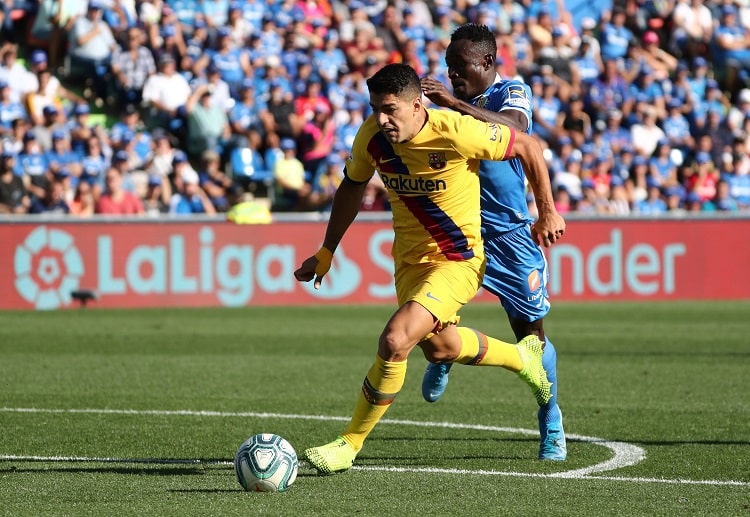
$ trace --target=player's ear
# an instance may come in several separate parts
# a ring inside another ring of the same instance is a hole
[[[494,56],[490,54],[486,54],[484,57],[484,70],[488,70],[495,67],[495,56]]]

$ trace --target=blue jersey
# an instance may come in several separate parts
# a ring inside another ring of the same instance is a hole
[[[520,160],[514,159],[506,161],[495,161],[483,160],[480,165],[482,232],[485,238],[510,231],[533,222],[529,214],[526,200],[525,177]],[[476,106],[493,111],[518,110],[525,114],[529,122],[525,132],[531,133],[531,90],[525,83],[515,80],[502,80],[498,77],[495,82],[482,94],[471,101]]]

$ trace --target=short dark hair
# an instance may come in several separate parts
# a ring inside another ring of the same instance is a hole
[[[405,93],[416,96],[421,95],[420,79],[416,72],[411,66],[401,63],[387,64],[366,81],[369,90],[371,94],[392,94],[400,97]]]
[[[475,44],[476,48],[483,54],[490,54],[494,57],[497,53],[497,43],[494,33],[485,25],[481,25],[473,23],[468,23],[457,28],[451,35],[451,43],[461,40],[468,40]]]

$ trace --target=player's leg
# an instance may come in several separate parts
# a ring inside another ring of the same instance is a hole
[[[555,348],[549,337],[545,335],[542,319],[529,322],[509,316],[510,322],[516,336],[534,334],[540,337],[545,343],[542,359],[543,366],[552,385],[550,402],[539,406],[538,413],[538,421],[540,433],[540,440],[539,459],[561,461],[566,459],[567,453],[561,410],[558,404],[557,357]]]
[[[517,373],[530,385],[540,403],[546,402],[549,397],[549,386],[541,365],[542,345],[540,340],[532,336],[518,344],[508,343],[488,336],[477,330],[465,327],[456,327],[450,326],[436,333],[420,345],[428,361],[436,364],[455,362],[478,366],[500,366]],[[478,271],[461,263],[446,264],[444,270],[450,272],[450,279],[440,284],[432,282],[430,296],[422,303],[435,304],[435,300],[448,299],[456,289],[456,286],[476,281]]]
[[[558,403],[558,391],[556,349],[544,331],[543,320],[550,308],[547,290],[548,273],[546,260],[541,250],[531,239],[530,233],[526,231],[515,231],[488,244],[488,272],[485,276],[485,287],[498,295],[507,314],[512,329],[517,339],[534,334],[545,343],[542,361],[548,379],[552,384],[550,401],[539,406],[538,419],[541,439],[539,453],[539,459],[560,460],[566,459],[567,453],[561,413]]]
[[[391,318],[384,329],[379,340],[378,353],[363,382],[351,420],[341,436],[332,442],[323,446],[306,449],[302,455],[322,474],[330,474],[347,470],[351,467],[356,456],[363,446],[365,440],[393,402],[403,385],[406,375],[408,354],[422,337],[432,331],[435,325],[435,317],[418,303],[410,301],[401,306]]]
[[[332,442],[323,446],[306,449],[302,454],[322,475],[348,470],[368,435],[385,413],[402,387],[406,373],[408,355],[415,345],[443,322],[453,322],[458,309],[465,301],[446,298],[445,302],[434,306],[418,302],[429,298],[431,279],[436,275],[440,279],[440,273],[430,264],[396,265],[396,289],[400,307],[389,320],[380,336],[377,355],[363,382],[352,418],[342,435]],[[478,281],[472,293],[470,287],[464,295],[468,301],[478,288]]]

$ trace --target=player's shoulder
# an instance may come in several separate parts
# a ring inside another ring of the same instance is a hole
[[[530,110],[532,95],[530,87],[521,80],[512,79],[495,82],[486,94],[489,100],[487,107],[497,110],[508,108],[514,108],[524,110]]]
[[[454,132],[458,132],[470,125],[476,125],[481,122],[473,117],[451,110],[435,109],[428,108],[428,123],[432,129],[442,134]]]

